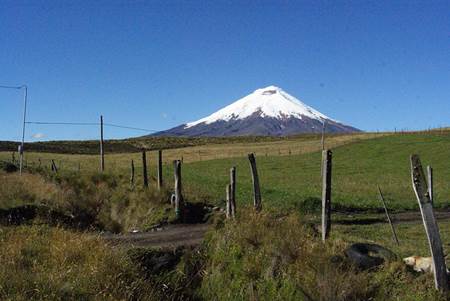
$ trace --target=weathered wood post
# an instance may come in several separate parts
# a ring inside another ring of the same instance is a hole
[[[231,200],[231,184],[228,184],[226,187],[226,218],[229,219],[232,217]]]
[[[143,173],[143,184],[144,188],[148,188],[148,179],[147,168],[146,151],[144,150],[142,151],[142,155]]]
[[[158,152],[158,156],[157,173],[157,181],[158,189],[161,190],[163,185],[163,180],[162,167],[163,163],[162,158],[162,150],[159,150]]]
[[[434,186],[433,179],[433,169],[431,166],[427,166],[428,186],[428,190],[431,203],[433,204],[434,200],[434,189],[433,184]]]
[[[378,185],[377,188],[378,186],[379,197],[381,202],[382,202],[385,212],[387,219],[390,225],[394,240],[398,246],[399,244],[399,243],[397,235],[393,224],[388,211],[381,189]]]
[[[332,163],[332,150],[324,150],[322,157],[323,161],[322,162],[322,181],[323,179],[322,188],[322,240],[325,241],[329,236],[330,231],[331,227],[331,197]]]
[[[134,160],[131,160],[131,167],[130,182],[131,187],[134,187],[135,177],[135,171]]]
[[[235,218],[236,214],[236,167],[232,167],[230,170],[230,181],[231,189],[230,194],[231,192],[231,199],[230,197],[231,203],[231,217],[234,218]]]
[[[174,186],[175,192],[175,209],[176,219],[179,221],[183,222],[184,220],[184,201],[182,193],[182,189],[181,170],[181,161],[179,160],[175,160],[174,163],[174,170],[175,188]]]
[[[325,149],[325,134],[326,122],[327,121],[323,120],[322,125],[322,135],[321,139],[322,151],[326,150]]]
[[[438,227],[434,214],[429,192],[427,186],[426,178],[422,166],[420,159],[418,155],[411,155],[411,171],[413,188],[417,198],[419,205],[432,256],[433,261],[435,285],[436,289],[444,292],[448,291],[448,279],[444,254]]]
[[[38,158],[38,163],[39,161],[38,168],[41,168],[42,164],[41,158]]]
[[[255,156],[254,153],[248,154],[248,158],[250,162],[252,177],[253,187],[254,203],[254,207],[258,212],[262,210],[262,206],[261,195],[259,180],[257,169]]]
[[[100,119],[100,171],[103,172],[104,172],[105,167],[104,156],[104,143],[103,126],[103,117],[101,114]]]
[[[53,172],[57,173],[58,171],[58,169],[53,159],[51,161],[51,168],[52,172]]]

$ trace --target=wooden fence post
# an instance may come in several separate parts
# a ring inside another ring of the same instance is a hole
[[[158,152],[158,156],[157,173],[157,181],[158,189],[161,190],[163,185],[163,180],[162,167],[163,163],[162,162],[162,150],[159,150]]]
[[[390,225],[393,236],[394,239],[397,245],[399,245],[399,243],[397,235],[393,224],[388,211],[381,189],[378,185],[377,187],[378,187],[379,196],[384,208],[387,219]]]
[[[250,161],[252,177],[253,187],[254,203],[254,207],[258,212],[262,210],[262,206],[261,195],[259,180],[257,169],[255,156],[254,153],[252,153],[248,155],[249,162]]]
[[[236,167],[232,167],[230,170],[230,181],[231,189],[230,194],[231,192],[231,199],[230,197],[231,203],[231,214],[232,218],[235,218],[236,214]]]
[[[435,285],[436,289],[444,292],[448,291],[448,279],[444,254],[437,222],[434,215],[433,208],[428,189],[426,179],[419,156],[417,155],[411,155],[411,171],[413,188],[419,204],[422,217],[430,248],[433,261]]]
[[[131,160],[131,171],[130,180],[130,184],[133,188],[134,185],[135,177],[135,171],[134,160]]]
[[[101,114],[100,119],[100,171],[103,172],[104,172],[105,167],[104,156],[104,143],[103,126],[103,117]]]
[[[332,176],[331,178],[332,168],[332,150],[324,150],[322,157],[323,161],[322,162],[322,181],[323,179],[322,188],[322,240],[325,241],[329,236],[330,231],[331,227],[331,182]]]
[[[325,134],[326,122],[327,121],[323,120],[322,125],[322,134],[321,139],[322,151],[326,150],[325,149]]]
[[[146,151],[144,150],[142,151],[142,155],[143,173],[143,184],[144,188],[148,188],[148,179],[147,168]]]
[[[58,169],[53,159],[51,161],[51,168],[52,172],[53,172],[57,173],[58,171]]]
[[[428,185],[428,190],[431,203],[433,204],[434,200],[434,189],[433,184],[434,186],[433,179],[433,169],[431,166],[427,166]]]
[[[176,219],[183,222],[184,220],[184,201],[182,193],[182,189],[181,168],[181,161],[179,160],[175,160],[174,163],[174,170],[175,188],[174,186],[175,192],[175,209]]]
[[[228,184],[226,187],[226,218],[229,219],[230,219],[232,215],[231,202],[231,184]]]

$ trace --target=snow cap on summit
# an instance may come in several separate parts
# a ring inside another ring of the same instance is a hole
[[[267,87],[255,90],[254,92],[242,98],[220,110],[202,119],[186,124],[184,128],[189,128],[199,124],[210,124],[219,121],[225,121],[243,119],[257,113],[262,117],[270,117],[280,119],[292,117],[300,119],[304,116],[313,119],[321,121],[325,119],[332,120],[328,117],[303,103],[280,88],[272,85]]]

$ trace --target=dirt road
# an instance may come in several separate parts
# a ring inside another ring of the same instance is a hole
[[[149,247],[165,249],[172,249],[181,246],[194,246],[200,244],[204,237],[204,236],[210,225],[206,224],[181,224],[177,225],[167,225],[155,231],[150,232],[117,234],[109,234],[101,235],[104,239],[113,245],[129,247]]]

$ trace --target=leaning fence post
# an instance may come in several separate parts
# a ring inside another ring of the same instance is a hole
[[[163,181],[162,166],[163,165],[162,160],[162,150],[159,150],[158,153],[157,174],[157,181],[158,189],[161,190],[163,185]]]
[[[236,212],[236,167],[232,167],[230,170],[230,176],[231,194],[231,215],[234,219],[235,218]]]
[[[332,150],[324,150],[322,157],[322,181],[323,179],[322,188],[322,240],[325,241],[329,236],[330,231],[331,227],[331,182],[332,176],[331,178],[332,166]]]
[[[448,279],[444,254],[438,227],[434,214],[429,192],[427,186],[426,178],[418,155],[411,155],[411,171],[413,188],[417,198],[419,205],[432,256],[433,261],[435,285],[436,289],[444,292],[448,291]]]
[[[431,203],[435,202],[434,201],[433,176],[433,169],[431,166],[427,166],[428,186],[428,190]]]
[[[179,221],[184,221],[184,202],[182,194],[181,170],[181,162],[180,160],[176,160],[174,161],[174,165],[175,191],[175,209],[176,219]]]
[[[143,173],[143,182],[144,188],[147,188],[148,186],[148,179],[147,168],[146,151],[144,150],[142,151],[142,155]]]
[[[261,196],[259,180],[256,164],[256,161],[254,153],[252,153],[248,155],[249,162],[250,161],[252,177],[253,186],[254,202],[254,207],[257,211],[261,211],[262,207]]]
[[[381,189],[378,185],[377,187],[378,187],[379,196],[384,208],[387,219],[390,225],[393,236],[394,239],[397,245],[399,245],[398,237],[397,237],[395,229],[389,214]]]
[[[133,188],[134,185],[135,177],[135,171],[134,160],[131,160],[131,171],[130,180],[130,184]]]
[[[51,170],[56,173],[58,172],[57,166],[56,165],[53,159],[51,161]]]

